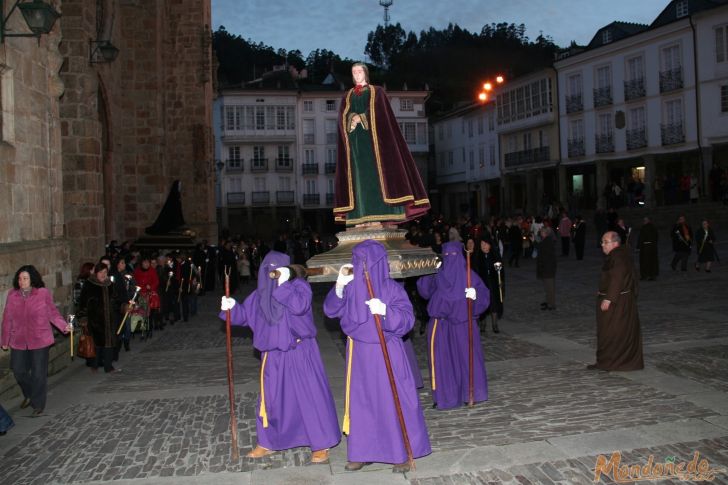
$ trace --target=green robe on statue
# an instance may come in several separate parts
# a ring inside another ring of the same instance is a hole
[[[365,222],[405,220],[404,207],[386,204],[383,199],[381,186],[375,160],[370,123],[366,121],[357,125],[355,129],[347,135],[349,140],[352,162],[355,201],[354,208],[348,215],[346,221],[347,225],[353,225]],[[370,89],[364,88],[361,95],[352,95],[350,114],[355,114],[365,115],[361,118],[368,120],[368,115],[370,100]]]

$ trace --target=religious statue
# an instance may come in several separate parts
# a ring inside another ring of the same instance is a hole
[[[394,115],[388,98],[381,87],[369,84],[367,66],[361,63],[352,65],[352,74],[355,86],[346,93],[342,99],[338,126],[338,155],[335,179],[335,195],[334,214],[336,222],[342,222],[349,226],[378,225],[382,223],[401,223],[422,216],[431,207],[417,168]]]

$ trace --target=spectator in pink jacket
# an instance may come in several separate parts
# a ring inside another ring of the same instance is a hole
[[[32,405],[34,417],[42,414],[46,404],[49,349],[54,343],[50,322],[64,334],[70,332],[70,327],[54,305],[51,293],[45,287],[40,275],[34,266],[26,265],[18,269],[13,280],[13,289],[8,293],[2,321],[2,331],[0,337],[0,347],[5,351],[11,348],[11,368],[24,396],[21,409]]]

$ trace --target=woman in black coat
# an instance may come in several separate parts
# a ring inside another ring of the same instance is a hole
[[[550,228],[545,227],[540,230],[541,238],[542,239],[538,246],[538,252],[536,268],[537,272],[536,277],[543,282],[546,299],[541,305],[541,310],[555,310],[555,277],[557,266],[557,260],[555,250],[555,236]]]
[[[95,371],[102,364],[106,373],[118,371],[122,369],[115,369],[112,364],[117,344],[116,327],[117,318],[121,313],[122,304],[117,297],[114,286],[108,276],[108,268],[104,263],[99,263],[94,268],[94,273],[88,279],[83,288],[79,301],[78,317],[85,320],[96,347],[97,362],[93,368]]]
[[[714,245],[715,243],[715,235],[713,230],[708,221],[704,219],[701,227],[695,231],[694,238],[696,244],[698,260],[695,265],[695,270],[700,271],[700,265],[705,262],[705,271],[710,274],[712,262],[717,259]]]
[[[505,292],[505,278],[501,255],[499,254],[498,247],[489,239],[483,239],[475,244],[472,267],[480,277],[489,290],[490,294],[490,307],[480,316],[480,327],[483,332],[486,327],[486,315],[491,314],[491,319],[492,329],[494,333],[499,333],[498,321],[503,315],[504,307],[502,297]],[[496,267],[500,267],[500,287],[498,273]]]

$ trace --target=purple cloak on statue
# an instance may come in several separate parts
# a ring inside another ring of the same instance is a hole
[[[342,298],[337,297],[334,286],[324,301],[324,313],[331,318],[340,318],[341,328],[347,336],[347,381],[345,403],[344,431],[348,436],[348,461],[359,462],[404,463],[408,460],[374,320],[365,302],[370,299],[364,276],[364,263],[367,267],[375,296],[386,304],[386,314],[381,320],[407,431],[414,457],[421,457],[431,453],[429,438],[411,367],[408,361],[402,338],[414,325],[413,309],[405,290],[390,277],[386,251],[380,243],[368,239],[356,245],[352,252],[352,263],[354,267],[354,279],[344,289]]]
[[[256,412],[258,444],[266,449],[279,450],[307,446],[314,450],[326,449],[335,446],[341,438],[334,402],[316,340],[316,329],[311,308],[312,292],[309,282],[299,278],[292,279],[279,286],[277,280],[269,277],[270,271],[290,263],[290,256],[271,250],[261,264],[258,276],[258,287],[240,304],[236,304],[231,311],[231,325],[246,325],[253,330],[253,346],[262,352],[262,379]],[[225,319],[225,312],[220,312],[220,318]]]
[[[437,274],[421,277],[417,282],[418,293],[429,302],[427,307],[430,320],[427,327],[428,355],[433,401],[439,409],[447,409],[461,406],[469,400],[469,380],[468,321],[467,300],[465,296],[465,289],[467,285],[465,260],[462,243],[455,241],[443,244],[442,254],[443,264]],[[487,377],[477,321],[479,315],[486,311],[490,303],[489,291],[478,275],[471,268],[471,285],[476,291],[476,299],[472,305],[473,351],[473,370],[474,402],[484,401],[488,399]]]

